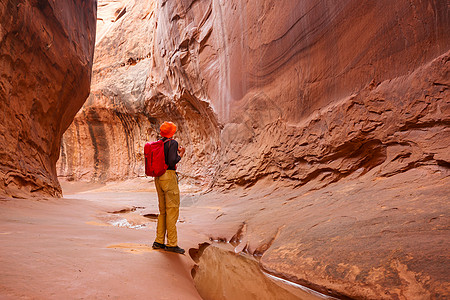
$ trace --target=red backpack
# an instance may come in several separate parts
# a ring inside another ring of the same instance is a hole
[[[144,147],[145,165],[145,174],[148,176],[158,177],[164,174],[168,167],[165,161],[164,147],[164,143],[172,139],[168,139],[165,141],[159,140],[155,142],[150,143],[146,143]]]

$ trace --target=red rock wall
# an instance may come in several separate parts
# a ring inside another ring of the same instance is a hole
[[[245,1],[162,1],[158,26],[158,45],[164,45],[160,52],[167,64],[172,64],[174,70],[180,69],[204,79],[203,89],[207,90],[214,107],[225,123],[231,122],[240,114],[245,104],[260,98],[275,104],[280,110],[272,113],[271,120],[281,117],[290,122],[297,122],[309,116],[312,112],[361,89],[372,81],[378,82],[407,73],[448,50],[448,9],[445,1],[414,1],[410,2],[374,1],[365,3],[360,1]],[[179,55],[182,61],[175,61]]]
[[[439,89],[431,81],[417,88],[412,85],[410,92],[403,89],[395,92],[395,96],[375,101],[385,101],[375,112],[367,109],[353,113],[344,109],[354,96],[367,101],[365,94],[382,82],[407,74],[449,50],[448,9],[445,1],[407,2],[380,1],[367,3],[356,1],[313,1],[255,2],[163,1],[160,10],[158,44],[169,48],[160,50],[164,64],[174,71],[167,78],[175,82],[186,72],[190,78],[200,78],[193,83],[189,82],[192,90],[205,91],[224,128],[221,132],[221,160],[215,174],[217,185],[252,184],[259,178],[269,175],[294,180],[294,184],[302,184],[317,176],[327,176],[333,181],[362,167],[371,168],[383,159],[367,157],[376,147],[385,152],[389,140],[375,136],[396,132],[392,127],[403,128],[410,112],[404,109],[423,101],[409,97],[414,93],[421,93],[424,88],[432,89],[430,96],[441,100],[439,106],[446,107],[447,87],[445,58],[442,66],[443,72],[436,80],[445,83]],[[380,113],[402,103],[406,102],[383,127],[375,124],[387,120]],[[445,107],[436,119],[437,125],[448,120],[448,111]],[[324,120],[324,112],[332,110],[331,114]],[[362,121],[372,123],[364,128]],[[368,135],[373,130],[375,137]]]
[[[15,197],[41,191],[46,194],[61,195],[61,190],[57,179],[55,165],[59,155],[61,137],[88,96],[90,84],[95,30],[96,1],[91,0],[82,2],[69,0],[59,1],[11,1],[1,0],[0,5],[0,110],[0,190]]]
[[[178,139],[188,146],[182,172],[203,182],[224,186],[253,184],[258,178],[268,176],[306,182],[312,177],[327,175],[331,182],[360,168],[370,168],[382,162],[383,154],[366,157],[370,152],[385,153],[388,142],[387,128],[392,135],[412,119],[404,108],[418,104],[402,89],[386,99],[369,100],[366,96],[383,82],[406,75],[449,50],[448,7],[445,1],[365,1],[249,1],[180,1],[138,2],[124,1],[119,2],[101,1],[99,9],[99,29],[91,98],[65,136],[58,171],[61,176],[74,179],[98,180],[119,179],[143,175],[142,154],[143,141],[156,138],[159,124],[167,118],[181,125]],[[441,91],[430,81],[410,93],[419,93],[424,88],[433,89],[431,97],[447,96],[446,81]],[[444,108],[435,121],[440,124],[446,121],[448,113]],[[387,118],[383,110],[392,115],[391,107],[396,108],[394,117],[389,118],[389,125],[379,126]],[[378,109],[373,113],[366,101],[375,101]],[[344,109],[350,106],[359,111],[354,115]],[[350,105],[354,99],[360,102],[359,106]],[[109,163],[102,164],[99,156],[104,157]],[[399,102],[405,105],[397,110]],[[327,113],[334,110],[342,114]]]
[[[217,192],[199,199],[187,195],[187,201],[195,198],[200,209],[206,205],[217,208],[210,211],[211,219],[207,226],[198,227],[212,239],[237,243],[236,251],[245,251],[259,258],[260,267],[271,273],[335,296],[362,299],[438,299],[448,297],[449,286],[447,245],[450,204],[447,188],[450,184],[448,145],[450,141],[448,79],[450,52],[410,73],[368,88],[338,104],[322,110],[300,125],[287,125],[280,121],[258,136],[255,142],[265,145],[256,163],[247,158],[240,165],[236,154],[237,165],[233,167],[243,176],[236,182],[244,186]],[[256,173],[263,177],[255,183],[252,177]]]

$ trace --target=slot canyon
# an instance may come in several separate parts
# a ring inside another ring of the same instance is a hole
[[[450,93],[450,6],[447,0],[376,1],[340,0],[226,0],[0,0],[0,270],[0,299],[248,299],[447,299],[450,295]],[[177,124],[176,140],[187,149],[177,169],[181,193],[180,214],[177,225],[180,245],[187,250],[185,256],[152,249],[158,213],[158,201],[153,178],[144,176],[144,143],[160,139],[159,127],[165,120]]]

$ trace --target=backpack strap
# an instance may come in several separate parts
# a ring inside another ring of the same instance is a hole
[[[171,138],[169,138],[163,142],[164,144],[169,141],[174,140]],[[169,151],[170,149],[171,143],[169,143]]]
[[[174,140],[171,138],[166,139],[163,143],[164,143],[164,144],[169,141]],[[169,142],[168,151],[169,154],[171,144],[173,143]],[[164,152],[165,154],[165,151]]]

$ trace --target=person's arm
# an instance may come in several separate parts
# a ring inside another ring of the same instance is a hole
[[[168,140],[169,146],[167,161],[169,167],[174,168],[177,163],[181,160],[181,156],[179,155],[178,154],[178,145],[177,141],[173,140],[169,141]]]

